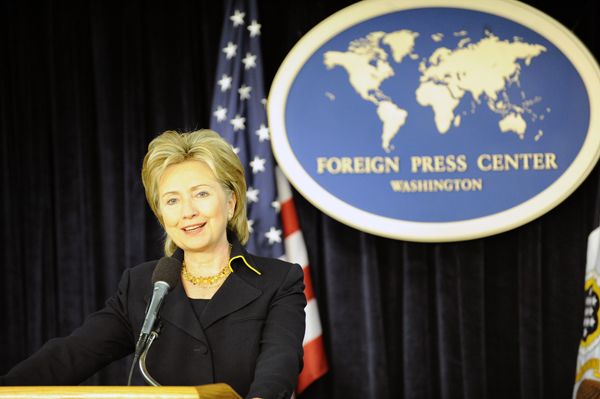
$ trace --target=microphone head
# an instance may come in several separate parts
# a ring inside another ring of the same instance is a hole
[[[180,279],[180,275],[182,264],[182,262],[177,259],[170,257],[162,257],[158,262],[153,272],[152,278],[152,282],[153,286],[157,281],[162,281],[168,284],[169,289],[173,289],[177,284]]]

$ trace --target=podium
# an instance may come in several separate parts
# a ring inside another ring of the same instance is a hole
[[[146,386],[139,387],[119,386],[26,386],[0,387],[0,399],[242,399],[229,385],[221,383],[196,386],[162,386],[158,387]]]
[[[584,379],[581,383],[576,394],[576,399],[600,399],[600,382],[594,380],[588,379]]]

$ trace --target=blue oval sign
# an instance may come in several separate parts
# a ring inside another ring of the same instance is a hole
[[[600,153],[600,71],[593,57],[577,38],[555,20],[523,3],[503,0],[469,1],[369,1],[349,6],[325,20],[301,39],[284,61],[273,82],[268,103],[273,149],[279,165],[298,191],[322,211],[355,228],[383,236],[414,241],[449,241],[471,239],[498,233],[526,223],[553,208],[575,190],[592,169]]]

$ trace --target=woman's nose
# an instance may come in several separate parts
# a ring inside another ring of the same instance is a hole
[[[187,219],[190,219],[194,217],[198,214],[198,210],[195,205],[193,201],[189,200],[185,200],[183,206],[184,206],[183,213],[183,217]]]

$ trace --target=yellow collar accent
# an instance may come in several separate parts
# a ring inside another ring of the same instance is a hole
[[[233,272],[232,265],[231,267],[232,262],[236,259],[241,258],[246,266],[253,271],[258,275],[261,275],[261,272],[257,270],[257,269],[253,267],[248,263],[243,255],[239,255],[232,257],[229,261],[229,267],[232,272]]]

